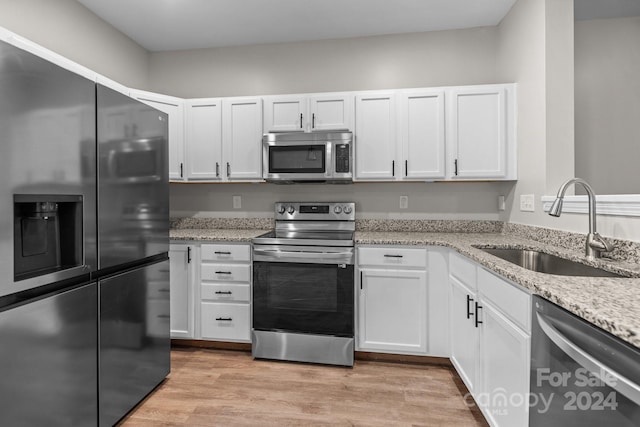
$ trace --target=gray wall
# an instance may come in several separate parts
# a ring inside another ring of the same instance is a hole
[[[320,41],[154,53],[150,55],[150,90],[185,98],[340,91],[489,83],[496,83],[496,66],[497,32],[494,26],[475,29]]]
[[[614,19],[601,19],[576,22],[575,34],[576,146],[576,174],[594,185],[594,189],[603,194],[640,194],[640,168],[638,162],[640,153],[640,16]]]
[[[0,26],[16,33],[71,60],[118,82],[124,85],[144,89],[148,87],[148,52],[123,34],[103,21],[75,0],[0,0]]]

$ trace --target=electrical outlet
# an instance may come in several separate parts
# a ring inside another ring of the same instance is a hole
[[[535,210],[534,199],[534,195],[532,194],[522,194],[524,195],[520,195],[520,210],[526,212],[534,212]]]
[[[408,207],[408,196],[400,196],[399,207],[401,209],[407,209]]]
[[[233,208],[236,209],[241,209],[242,205],[242,201],[241,196],[238,195],[234,195],[233,198]]]
[[[499,211],[503,211],[506,209],[505,202],[505,196],[503,195],[499,195],[498,198],[498,209]]]

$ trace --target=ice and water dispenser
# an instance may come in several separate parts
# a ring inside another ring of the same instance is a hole
[[[83,265],[82,204],[82,195],[14,195],[14,280],[18,281]]]

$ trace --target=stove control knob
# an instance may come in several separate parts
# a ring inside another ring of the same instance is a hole
[[[285,206],[284,205],[280,205],[277,210],[278,214],[284,214],[286,210]]]
[[[292,215],[295,211],[295,210],[294,206],[290,206],[287,208],[287,212]]]
[[[334,209],[334,213],[336,214],[340,214],[342,211],[342,207],[338,206],[335,206]]]
[[[348,215],[349,213],[350,215],[352,211],[352,207],[347,205],[343,209],[344,213]]]

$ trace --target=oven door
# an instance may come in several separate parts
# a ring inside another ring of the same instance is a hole
[[[347,337],[354,337],[354,264],[321,264],[302,261],[296,262],[253,261],[253,330],[289,332]]]

